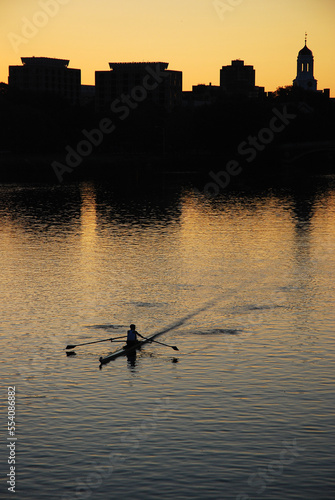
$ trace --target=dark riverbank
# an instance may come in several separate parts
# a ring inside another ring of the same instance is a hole
[[[171,181],[194,184],[200,189],[202,185],[209,183],[217,183],[221,189],[231,184],[237,186],[242,183],[249,182],[258,183],[293,179],[292,181],[307,176],[313,176],[335,174],[335,142],[324,142],[320,142],[301,144],[283,144],[269,155],[265,152],[252,162],[248,162],[237,154],[230,156],[197,152],[185,154],[170,154],[162,155],[136,154],[132,155],[94,154],[87,158],[83,158],[80,164],[69,171],[64,171],[61,176],[54,167],[56,161],[60,165],[66,165],[60,154],[35,154],[21,153],[13,154],[9,152],[0,154],[0,182],[45,182],[57,184],[86,180],[111,180],[125,186],[154,185],[158,183]]]
[[[11,91],[4,87],[0,96],[0,108],[2,119],[0,125],[0,182],[43,182],[60,183],[81,180],[112,179],[126,185],[153,184],[171,176],[193,179],[203,178],[222,189],[230,184],[252,179],[259,181],[284,177],[335,173],[335,110],[333,101],[318,93],[284,89],[273,96],[262,100],[234,99],[218,101],[214,104],[197,107],[181,107],[169,113],[144,103],[123,122],[111,112],[107,116],[99,115],[91,107],[73,107],[60,100],[56,102],[48,96],[33,96]]]

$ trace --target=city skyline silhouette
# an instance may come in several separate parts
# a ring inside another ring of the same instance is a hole
[[[18,65],[21,57],[44,56],[70,59],[73,68],[82,68],[82,84],[94,85],[95,71],[106,71],[109,61],[169,61],[170,67],[183,72],[183,90],[189,91],[194,84],[219,85],[219,68],[239,58],[256,69],[256,85],[264,86],[266,91],[274,91],[277,87],[291,84],[296,75],[296,54],[303,47],[304,33],[308,31],[308,44],[315,55],[315,67],[319,88],[335,89],[335,77],[332,70],[332,61],[334,57],[335,37],[332,20],[335,16],[335,3],[330,0],[309,0],[307,5],[303,0],[276,2],[272,0],[226,0],[160,1],[145,0],[141,4],[124,2],[116,4],[101,0],[98,9],[95,3],[89,0],[80,3],[80,10],[76,0],[41,0],[37,3],[30,0],[17,4],[10,1],[2,7],[5,30],[5,43],[0,59],[0,81],[7,82],[8,65]]]

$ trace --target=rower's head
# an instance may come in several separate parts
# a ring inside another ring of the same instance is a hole
[[[135,330],[136,328],[136,326],[134,324],[130,324],[130,328],[131,330]]]

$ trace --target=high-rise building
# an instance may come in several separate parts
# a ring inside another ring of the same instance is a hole
[[[255,91],[255,71],[253,66],[248,65],[244,65],[244,60],[233,60],[230,66],[223,66],[220,72],[220,87],[224,90],[231,95],[244,95],[250,98]]]
[[[58,59],[43,57],[21,57],[22,66],[9,66],[9,74],[8,83],[10,87],[26,91],[31,91],[37,93],[48,93],[61,96],[68,100],[71,104],[79,104],[81,84],[81,73],[80,69],[76,69],[68,68],[69,60]]]
[[[143,101],[151,102],[170,111],[174,107],[181,104],[182,96],[182,72],[176,71],[168,70],[168,63],[158,62],[137,62],[128,63],[124,62],[122,63],[109,63],[110,71],[96,71],[95,75],[96,97],[96,111],[103,111],[110,109],[113,104],[117,107],[117,103],[123,103],[127,105],[130,102],[137,104]]]

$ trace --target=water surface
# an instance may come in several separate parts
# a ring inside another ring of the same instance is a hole
[[[243,192],[226,191],[211,200],[188,189],[159,189],[154,193],[121,193],[114,186],[88,183],[57,186],[12,184],[0,186],[0,248],[1,266],[0,345],[4,354],[0,372],[3,390],[2,409],[5,421],[7,386],[15,385],[17,394],[16,498],[32,500],[48,499],[104,499],[131,500],[176,499],[273,499],[326,500],[334,498],[334,393],[333,389],[335,194],[333,178],[321,182],[316,179],[308,188],[272,189]],[[106,342],[76,348],[76,356],[66,357],[64,346],[123,335],[132,321],[144,336],[174,324],[173,328],[157,340],[179,347],[179,352],[157,344],[146,345],[133,361],[122,357],[99,369],[99,357],[114,349]],[[1,498],[7,498],[7,431],[1,431]]]

